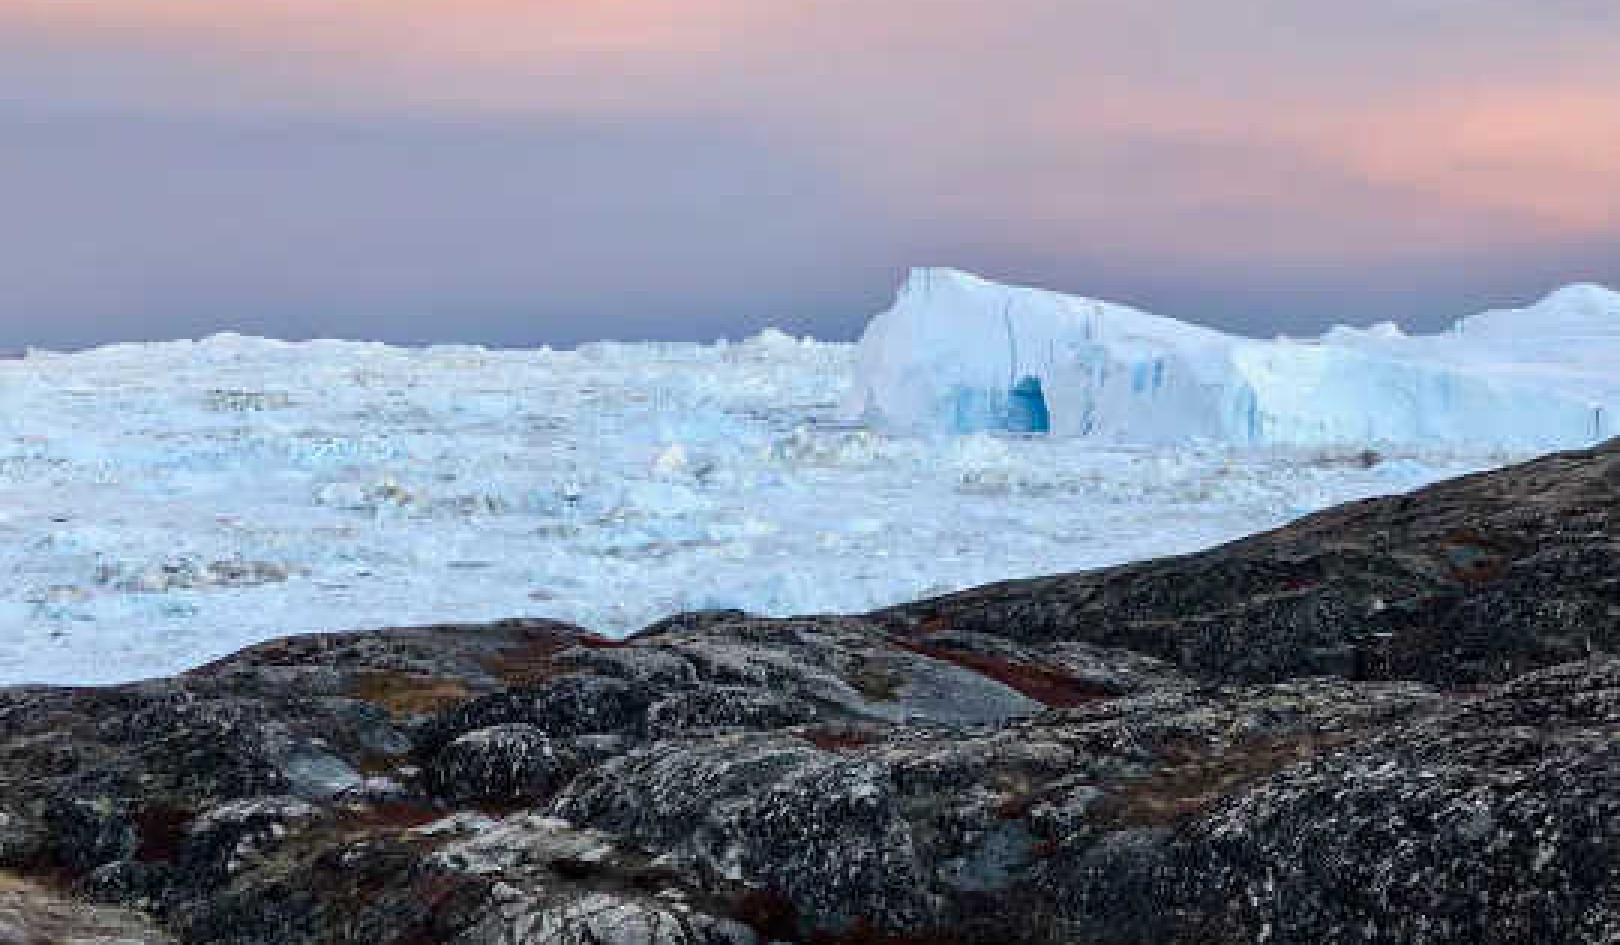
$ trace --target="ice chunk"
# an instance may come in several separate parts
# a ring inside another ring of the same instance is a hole
[[[687,454],[683,445],[678,442],[669,446],[658,455],[654,462],[654,471],[658,476],[668,478],[676,478],[685,476],[688,472],[689,462]]]

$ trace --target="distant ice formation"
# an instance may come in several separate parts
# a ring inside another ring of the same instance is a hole
[[[1547,448],[1587,444],[1620,433],[1620,294],[1590,284],[1565,287],[1528,308],[1488,312],[1460,320],[1448,333],[1409,336],[1388,322],[1368,329],[1335,328],[1316,340],[1260,340],[1236,336],[1114,304],[1047,291],[1001,285],[949,268],[914,270],[891,309],[874,319],[859,344],[855,380],[844,404],[845,416],[883,429],[916,433],[1033,432],[1149,444],[1206,441],[1236,445],[1404,444]]]

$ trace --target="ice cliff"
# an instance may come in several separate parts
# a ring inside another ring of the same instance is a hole
[[[1106,302],[1035,289],[1001,285],[949,268],[913,271],[893,307],[873,320],[859,344],[855,381],[843,407],[847,416],[887,429],[921,433],[952,433],[1002,429],[1145,443],[1203,440],[1237,444],[1443,444],[1546,448],[1589,444],[1620,432],[1620,294],[1593,285],[1567,286],[1528,308],[1488,312],[1460,320],[1449,332],[1410,336],[1388,323],[1368,329],[1336,328],[1314,340],[1261,340],[1236,336]]]

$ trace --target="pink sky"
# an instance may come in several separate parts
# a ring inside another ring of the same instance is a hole
[[[1380,0],[1334,5],[1282,0],[974,0],[0,0],[0,118],[18,130],[21,171],[9,177],[62,246],[30,244],[42,272],[21,295],[111,335],[163,331],[162,310],[244,301],[273,327],[275,306],[382,311],[405,291],[489,309],[487,332],[512,341],[524,300],[565,337],[564,322],[630,259],[645,273],[618,304],[670,294],[666,324],[633,320],[624,326],[676,336],[693,311],[729,311],[690,323],[697,332],[768,322],[773,308],[831,333],[851,331],[897,270],[913,263],[951,263],[1133,301],[1256,331],[1408,315],[1438,323],[1478,303],[1545,291],[1558,281],[1620,278],[1620,7],[1602,0]],[[486,252],[458,254],[454,240],[400,244],[389,198],[414,205],[410,226],[490,226]],[[212,257],[198,233],[218,229],[211,212],[248,218],[267,229]],[[211,181],[211,194],[174,189],[160,205],[137,193],[164,167]],[[72,285],[74,270],[102,262],[124,305]],[[253,273],[271,257],[292,272],[272,305]],[[0,337],[28,334],[27,313],[0,300]],[[412,164],[430,152],[432,165],[367,179],[367,161]],[[443,269],[437,284],[388,278],[427,260]],[[354,257],[349,275],[332,270],[323,233]],[[245,158],[242,128],[281,129]],[[389,331],[381,313],[334,332]],[[108,142],[99,160],[72,141]],[[814,320],[810,304],[851,307]],[[533,239],[527,258],[507,242]]]

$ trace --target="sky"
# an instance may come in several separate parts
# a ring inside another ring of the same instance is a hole
[[[833,339],[854,338],[912,265],[940,265],[1116,301],[1264,337],[1387,320],[1428,331],[1484,307],[1527,302],[1568,281],[1620,282],[1620,4],[1609,0],[708,0],[0,0],[0,350],[198,336],[224,329],[273,336],[560,346],[598,338],[737,339],[769,325]]]

